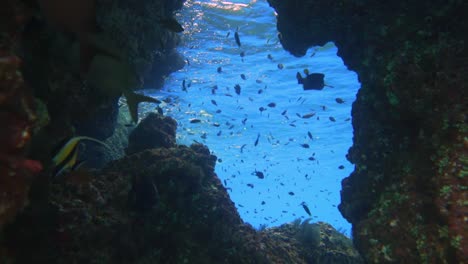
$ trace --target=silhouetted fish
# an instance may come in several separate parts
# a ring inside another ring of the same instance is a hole
[[[260,134],[259,132],[255,141],[254,146],[257,146],[259,141],[260,135]]]
[[[241,44],[239,36],[237,29],[234,35],[236,43],[240,48]]]
[[[304,79],[299,72],[297,72],[296,77],[298,81],[298,84],[302,84],[304,90],[321,90],[326,86],[332,87],[330,86],[325,84],[324,81],[324,77],[325,75],[321,73],[314,73],[308,74]]]
[[[236,94],[240,95],[241,91],[241,88],[239,84],[236,84],[234,88],[236,93]]]
[[[308,207],[305,202],[302,202],[301,204],[303,208],[310,217],[311,215],[311,213]]]

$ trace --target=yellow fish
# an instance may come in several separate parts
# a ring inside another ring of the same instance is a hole
[[[109,149],[111,148],[108,145],[101,141],[90,137],[82,136],[76,136],[66,141],[64,145],[60,147],[52,159],[52,164],[54,168],[54,176],[58,176],[64,173],[75,169],[82,165],[83,161],[78,161],[78,145],[81,140],[87,140],[95,142],[100,144],[104,146]]]

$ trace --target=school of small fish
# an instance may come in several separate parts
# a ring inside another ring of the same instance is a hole
[[[312,180],[315,172],[312,165],[320,163],[315,151],[314,142],[319,139],[311,124],[315,122],[331,122],[330,125],[341,122],[349,122],[351,118],[341,119],[328,115],[329,109],[339,105],[348,104],[343,98],[336,97],[333,102],[324,102],[318,107],[307,107],[307,99],[301,96],[289,101],[289,105],[299,105],[305,111],[299,112],[289,109],[287,105],[271,101],[266,104],[255,105],[257,100],[254,96],[247,97],[244,92],[251,89],[253,84],[262,88],[255,88],[256,96],[263,96],[268,93],[269,85],[275,85],[264,81],[268,76],[257,78],[253,77],[251,72],[247,71],[236,75],[237,79],[232,79],[230,87],[222,87],[215,83],[209,87],[211,96],[201,103],[205,110],[191,110],[192,105],[188,103],[188,110],[184,112],[179,105],[181,99],[174,96],[169,96],[162,100],[165,114],[170,115],[181,111],[186,117],[185,122],[179,122],[179,128],[191,136],[195,136],[194,143],[205,143],[212,137],[223,138],[227,148],[237,149],[236,163],[227,164],[225,157],[218,159],[218,165],[224,161],[221,169],[228,174],[232,172],[231,177],[223,180],[224,187],[232,194],[234,181],[240,180],[243,186],[250,187],[240,193],[258,190],[258,195],[264,198],[259,207],[249,213],[257,214],[264,210],[261,206],[267,206],[268,200],[274,198],[269,194],[277,191],[261,188],[262,180],[274,178],[278,184],[277,188],[284,188],[284,195],[302,199],[296,187],[294,191],[286,189],[297,185],[275,174],[275,167],[282,162],[291,162],[289,161],[277,161],[270,157],[268,153],[258,156],[255,163],[257,167],[251,168],[251,175],[242,174],[240,169],[244,164],[243,153],[257,151],[266,143],[274,147],[288,146],[294,146],[300,154],[307,151],[307,155],[295,156],[296,152],[291,152],[291,161],[311,163],[310,171],[297,171],[308,181]],[[307,125],[311,130],[299,136],[292,136],[286,139],[275,137],[275,131],[262,130],[254,137],[246,138],[242,144],[236,145],[229,144],[229,138],[242,137],[244,131],[255,129],[257,124],[251,120],[256,118],[251,111],[246,114],[246,106],[239,103],[240,97],[246,97],[256,109],[255,113],[273,122],[280,122],[293,129]],[[238,50],[240,57],[240,64],[246,61],[252,53],[247,51],[249,43],[241,41],[243,33],[238,26],[232,35],[229,31],[223,38],[232,40],[231,47]],[[290,213],[286,210],[282,210],[281,214],[291,214],[297,217],[308,217],[317,218],[313,211],[318,206],[312,201],[303,201],[299,203],[289,205],[302,208],[303,214]],[[305,77],[297,73],[298,82],[303,84],[309,82],[310,90],[322,90],[324,86],[333,87],[322,83],[317,84],[307,79],[315,74],[323,79],[323,74],[311,73],[305,68]],[[197,85],[194,79],[184,79],[180,82],[182,91],[188,93],[197,93],[201,88]],[[227,97],[231,100],[237,102],[236,115],[227,117],[225,112],[232,112],[232,109],[224,108],[224,104],[220,97]],[[268,54],[265,59],[265,63],[276,65],[276,71],[288,71],[287,65],[277,61],[272,55]],[[213,71],[217,78],[221,78],[231,71],[228,65],[216,65]],[[265,221],[273,224],[278,220],[271,217],[264,217]],[[319,193],[332,194],[328,189],[322,188]],[[343,170],[345,165],[340,165],[336,170]],[[222,115],[221,119],[217,120],[217,115]],[[241,209],[244,205],[237,203]],[[298,84],[297,89],[302,90]],[[278,194],[277,199],[282,198]],[[192,66],[187,63],[187,67]]]

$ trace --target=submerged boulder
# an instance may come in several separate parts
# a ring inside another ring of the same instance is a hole
[[[127,155],[128,155],[148,149],[164,147],[165,148],[174,147],[176,142],[176,134],[177,124],[175,120],[169,117],[167,117],[154,113],[150,113],[144,118],[130,134],[129,138],[128,147],[126,150]]]

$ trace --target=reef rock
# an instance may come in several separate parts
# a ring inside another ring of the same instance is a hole
[[[325,224],[298,223],[274,229],[268,229],[258,232],[242,221],[226,190],[214,172],[216,159],[204,145],[196,144],[189,147],[183,146],[145,150],[112,162],[101,171],[76,170],[49,186],[49,194],[41,199],[34,199],[14,223],[7,227],[2,241],[8,254],[0,255],[2,263],[176,263],[313,263],[317,259],[324,261],[345,260],[349,263],[361,263],[349,240]]]
[[[32,95],[32,91],[24,82],[21,70],[21,60],[17,55],[15,49],[19,28],[23,27],[28,14],[24,6],[16,1],[7,0],[2,6],[0,13],[0,31],[3,35],[0,39],[0,143],[0,238],[5,224],[11,222],[19,211],[28,203],[28,194],[35,175],[42,170],[42,163],[29,158],[27,150],[34,130],[47,123],[47,112],[39,113],[36,108],[36,103]],[[0,256],[2,251],[0,246]]]
[[[162,148],[143,151],[112,163],[100,173],[87,172],[71,175],[61,183],[52,184],[50,192],[51,196],[47,203],[35,203],[6,231],[6,243],[10,251],[16,253],[16,263],[67,263],[77,261],[91,263],[268,263],[265,252],[258,251],[260,245],[256,243],[255,230],[243,224],[234,206],[221,183],[213,172],[216,157],[210,155],[208,150],[200,145],[191,147]],[[146,199],[133,199],[136,190],[134,177],[145,178],[146,183],[150,182],[158,192],[153,192],[151,206]]]
[[[164,147],[165,148],[174,147],[176,142],[176,134],[177,124],[175,120],[169,117],[165,117],[161,115],[155,113],[151,113],[145,117],[130,134],[129,139],[128,147],[126,150],[127,155],[128,155],[148,149]]]
[[[362,84],[352,111],[354,132],[353,145],[348,154],[348,159],[356,166],[354,172],[342,182],[340,211],[353,225],[353,237],[355,244],[368,263],[468,263],[468,252],[466,216],[468,212],[467,196],[468,136],[467,115],[468,51],[466,47],[468,23],[464,17],[468,9],[467,1],[408,1],[379,2],[375,1],[314,1],[304,0],[286,1],[268,0],[278,14],[278,27],[282,46],[296,56],[303,56],[309,47],[333,41],[338,48],[338,54],[349,68],[357,73]]]

